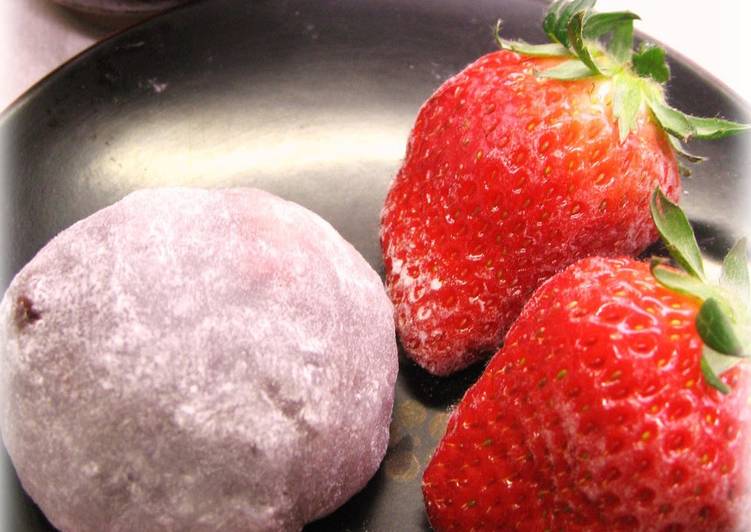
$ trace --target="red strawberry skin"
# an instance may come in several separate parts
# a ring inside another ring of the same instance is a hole
[[[424,474],[423,489],[429,519],[435,530],[638,530],[671,531],[751,530],[751,492],[745,472],[749,470],[751,372],[747,361],[726,372],[722,378],[733,390],[726,396],[706,384],[700,369],[702,344],[694,325],[699,303],[656,284],[646,264],[627,259],[586,258],[547,281],[533,296],[509,332],[506,342],[451,416],[446,433]]]
[[[680,180],[677,163],[665,134],[653,122],[646,111],[640,114],[637,130],[620,143],[617,121],[613,119],[611,83],[603,77],[570,82],[539,78],[538,71],[555,65],[558,59],[531,58],[501,50],[485,56],[448,81],[422,107],[408,143],[406,158],[388,193],[381,218],[381,241],[387,277],[387,288],[396,308],[397,326],[402,343],[412,358],[431,373],[444,376],[468,365],[496,349],[527,298],[542,281],[579,258],[592,255],[636,255],[657,238],[648,207],[650,195],[658,183],[670,199],[678,200]]]

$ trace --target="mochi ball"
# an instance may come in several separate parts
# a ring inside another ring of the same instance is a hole
[[[69,531],[255,531],[298,530],[306,523],[333,511],[369,482],[386,452],[397,368],[393,310],[376,272],[329,224],[303,207],[255,189],[208,190],[176,188],[138,191],[65,230],[40,251],[13,280],[0,305],[0,430],[22,484],[56,528]]]

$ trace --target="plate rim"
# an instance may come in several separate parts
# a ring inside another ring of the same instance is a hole
[[[157,20],[169,17],[176,12],[207,4],[209,0],[189,0],[186,2],[149,15],[144,18],[117,30],[100,40],[93,43],[53,69],[29,87],[8,104],[0,113],[0,128],[14,114],[18,112],[26,104],[33,99],[35,94],[70,67],[84,61],[88,55],[96,52],[122,36],[153,23]],[[751,114],[751,100],[747,100],[739,93],[720,78],[695,62],[686,55],[672,47],[665,44],[660,40],[640,30],[634,30],[634,36],[639,41],[647,41],[665,49],[668,59],[683,64],[722,93],[747,114]],[[544,0],[531,0],[536,4],[543,6],[549,4]]]

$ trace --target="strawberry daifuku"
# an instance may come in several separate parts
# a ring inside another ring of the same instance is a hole
[[[436,530],[552,530],[747,531],[751,525],[751,370],[748,302],[749,288],[745,249],[741,244],[726,258],[721,285],[706,285],[697,249],[676,259],[682,264],[698,266],[688,275],[666,267],[623,258],[585,258],[548,280],[534,294],[510,330],[504,344],[450,418],[447,431],[424,474],[423,487],[429,520]]]
[[[106,530],[298,530],[307,522],[331,512],[364,486],[378,468],[386,450],[397,368],[397,355],[392,308],[377,273],[328,223],[304,208],[258,190],[155,189],[136,192],[67,229],[50,242],[13,280],[0,306],[2,401],[0,406],[2,437],[24,487],[58,529],[99,532]]]
[[[636,255],[657,238],[648,210],[649,196],[657,184],[674,200],[680,196],[679,166],[674,151],[680,148],[679,140],[691,137],[716,138],[743,129],[735,123],[687,116],[666,105],[661,84],[669,77],[662,50],[647,46],[631,54],[633,14],[593,14],[585,10],[574,16],[569,5],[557,1],[546,19],[546,29],[554,42],[545,46],[499,40],[504,49],[484,56],[444,83],[420,110],[407,147],[406,158],[387,195],[381,218],[381,239],[389,294],[396,307],[397,330],[408,355],[431,373],[444,376],[468,365],[496,348],[532,291],[546,278],[582,257],[593,255]],[[606,32],[614,33],[607,51],[594,39]],[[594,2],[574,2],[582,10]]]

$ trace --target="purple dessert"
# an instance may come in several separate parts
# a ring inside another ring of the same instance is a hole
[[[295,204],[254,189],[203,190],[174,188],[138,191],[67,229],[49,243],[14,279],[0,305],[0,423],[3,439],[25,489],[58,529],[79,531],[298,530],[306,523],[333,511],[367,483],[385,455],[397,368],[397,352],[391,306],[379,277],[353,247],[320,217]]]

